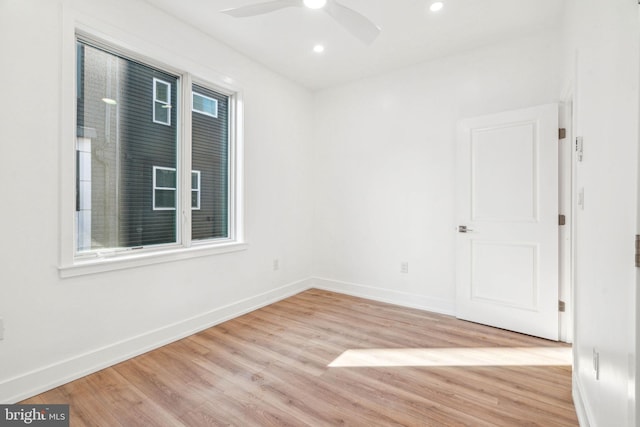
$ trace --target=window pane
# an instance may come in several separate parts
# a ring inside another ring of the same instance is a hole
[[[193,101],[192,109],[197,112],[215,117],[219,116],[218,115],[218,104],[216,99],[194,92],[192,97]]]
[[[155,101],[154,106],[155,106],[154,111],[154,122],[165,124],[170,124],[170,108],[167,108],[167,105]]]
[[[192,199],[191,204],[192,208],[197,209],[199,209],[198,197],[199,193],[198,191],[192,191]]]
[[[155,190],[155,209],[175,209],[176,205],[176,190]]]
[[[192,171],[192,179],[191,188],[194,189],[199,189],[200,185],[199,180],[200,174],[198,171],[194,171],[193,173]]]
[[[161,188],[159,187],[166,188],[176,188],[176,173],[174,170],[162,169],[156,169],[156,187]]]
[[[205,100],[199,106],[206,109],[206,97],[214,100],[217,105],[217,117],[204,114],[192,114],[192,169],[200,171],[200,209],[192,212],[192,240],[201,239],[224,238],[229,237],[228,215],[229,197],[228,189],[229,157],[229,100],[227,96],[198,85],[193,85],[193,91],[202,96],[194,96],[194,106],[197,99]]]
[[[163,206],[175,208],[176,191],[158,191],[153,189],[154,165],[176,168],[177,138],[176,126],[159,126],[153,123],[154,79],[161,79],[171,85],[156,85],[158,89],[164,88],[166,98],[176,99],[177,77],[93,46],[79,40],[77,52],[78,73],[77,130],[76,218],[77,252],[109,248],[123,248],[176,242],[176,210],[164,211],[153,210],[154,193]],[[168,122],[176,123],[176,109],[161,108]],[[168,174],[160,173],[161,179],[175,187],[175,172]]]
[[[168,103],[169,101],[169,85],[168,85],[163,82],[156,80],[156,97],[155,99],[164,103]]]

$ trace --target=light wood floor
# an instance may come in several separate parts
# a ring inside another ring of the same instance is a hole
[[[21,403],[43,404],[70,403],[72,426],[275,426],[573,426],[578,425],[571,397],[571,366],[503,365],[475,362],[474,356],[460,356],[460,349],[491,348],[507,351],[511,348],[568,348],[561,344],[458,320],[450,317],[318,290],[310,290],[37,396]],[[365,352],[352,367],[328,367],[347,350],[368,350],[372,349],[397,349],[390,352],[391,361],[374,357]],[[403,350],[417,352],[440,351],[446,354],[435,363],[425,363],[429,358],[402,359]],[[458,352],[449,364],[446,355],[449,351]]]

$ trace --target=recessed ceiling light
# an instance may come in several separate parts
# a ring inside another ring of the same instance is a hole
[[[325,49],[324,45],[318,44],[313,47],[313,51],[317,53],[322,53]]]
[[[104,98],[101,99],[102,101],[109,105],[116,105],[117,103],[117,101],[113,99],[104,97],[106,98]]]
[[[326,4],[328,0],[304,0],[304,4],[307,8],[314,9],[319,9],[323,8]]]
[[[437,12],[443,9],[444,5],[445,4],[441,1],[434,1],[430,6],[430,10],[433,12]]]

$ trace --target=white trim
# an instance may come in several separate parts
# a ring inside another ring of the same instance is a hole
[[[189,336],[224,322],[294,295],[311,288],[310,281],[306,278],[260,294],[236,301],[209,311],[115,343],[81,354],[0,382],[0,403],[15,403],[82,377]]]
[[[92,252],[90,257],[76,259],[73,264],[58,267],[60,277],[66,278],[132,268],[177,261],[201,257],[243,251],[249,248],[246,242],[238,242],[227,239],[211,239],[202,244],[194,244],[190,247],[185,247],[178,245],[160,245],[141,248],[128,248],[118,251]]]
[[[191,105],[192,103],[192,112],[196,112],[210,117],[217,118],[218,116],[218,100],[194,91],[192,89]],[[194,102],[194,97],[197,96],[214,102],[215,106],[215,111],[213,114],[203,110],[197,109],[196,108]]]
[[[58,362],[8,379],[0,383],[0,403],[15,403],[147,352],[192,335],[206,329],[313,288],[341,293],[377,301],[449,315],[453,315],[454,302],[351,283],[327,279],[313,277],[293,282],[266,292],[230,303],[201,314],[162,327]],[[589,427],[586,415],[577,383],[577,379],[574,372],[574,382],[573,395],[581,427]]]
[[[156,166],[153,166],[152,179],[153,183],[152,188],[152,206],[154,211],[164,211],[171,210],[175,211],[178,202],[177,197],[177,188],[178,178],[176,173],[176,187],[157,187],[157,181],[156,172],[159,170],[171,171],[175,173],[177,172],[176,168]],[[174,207],[156,207],[156,190],[165,191],[174,191]]]
[[[229,222],[228,226],[230,239],[241,242],[245,240],[244,217],[244,209],[245,205],[244,194],[244,104],[242,92],[238,91],[233,94],[229,95],[228,104],[228,115],[229,119],[228,128],[229,140],[228,157],[228,192],[229,196],[228,205],[228,216]]]
[[[59,191],[60,197],[58,210],[60,220],[58,238],[60,244],[59,265],[70,265],[75,261],[77,236],[75,217],[69,214],[70,206],[74,206],[76,197],[75,189],[76,177],[76,146],[70,141],[75,141],[77,137],[76,96],[77,81],[76,48],[76,16],[69,11],[67,6],[63,5],[61,37],[61,58],[60,63],[61,69],[59,73],[61,86],[61,102],[59,118],[60,127],[59,144],[59,157],[58,161],[60,166],[59,185]]]
[[[567,89],[562,101],[559,105],[559,127],[566,129],[566,138],[559,142],[559,213],[565,215],[566,225],[559,227],[559,295],[565,303],[565,312],[559,312],[559,338],[561,342],[573,343],[574,337],[574,252],[575,241],[574,237],[575,227],[575,213],[573,207],[576,206],[573,202],[575,195],[575,168],[573,162],[573,140],[574,134],[573,111],[573,94]]]
[[[192,119],[190,109],[186,108],[189,104],[192,84],[192,76],[188,73],[183,73],[181,81],[181,85],[179,93],[180,104],[181,102],[178,134],[180,139],[177,162],[179,173],[177,177],[179,180],[179,187],[183,190],[178,192],[178,200],[179,212],[181,212],[181,219],[177,225],[177,229],[180,234],[184,247],[188,248],[192,246],[192,224],[191,191],[192,149]]]
[[[323,278],[314,277],[312,279],[313,287],[316,288],[373,300],[437,313],[454,316],[455,314],[455,301],[436,298],[364,285]]]
[[[171,102],[171,83],[157,78],[153,78],[153,122],[159,124],[171,126],[171,111],[170,111],[172,107]],[[167,109],[167,120],[163,121],[156,118],[156,103],[161,104],[161,108]],[[157,85],[160,84],[167,86],[167,100],[162,100],[158,99],[157,94]]]
[[[591,424],[590,421],[595,419],[591,413],[585,405],[584,397],[584,393],[582,391],[582,387],[579,381],[579,377],[574,366],[572,377],[572,396],[576,413],[580,427],[588,427],[595,426],[595,424]]]

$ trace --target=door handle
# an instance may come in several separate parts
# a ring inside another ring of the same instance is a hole
[[[458,232],[463,233],[471,232],[475,230],[469,228],[465,225],[459,225],[458,228]]]

